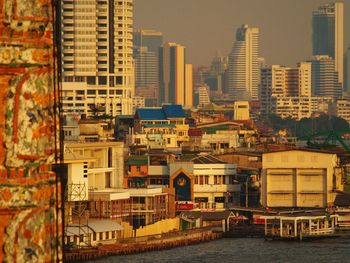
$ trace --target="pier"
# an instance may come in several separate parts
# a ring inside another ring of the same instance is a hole
[[[168,233],[157,237],[153,236],[145,237],[141,240],[131,239],[122,240],[114,244],[103,245],[84,249],[76,249],[64,252],[65,262],[72,262],[88,260],[93,260],[109,256],[123,255],[168,249],[181,246],[191,245],[218,239],[222,237],[222,233],[213,231],[213,230],[207,228],[205,229],[198,229]]]
[[[263,216],[265,220],[265,239],[270,240],[294,240],[313,239],[336,236],[335,234],[338,216],[336,215],[321,215],[299,214],[297,215],[285,215]]]

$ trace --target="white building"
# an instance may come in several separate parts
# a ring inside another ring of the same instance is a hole
[[[201,86],[197,88],[198,94],[198,98],[199,107],[204,107],[204,106],[209,104],[210,102],[210,96],[209,87],[207,86]]]
[[[123,183],[124,173],[124,146],[122,142],[91,142],[77,143],[72,142],[72,143],[65,143],[65,149],[73,155],[81,156],[84,158],[92,160],[88,162],[88,187],[93,189],[100,190],[107,188],[118,188],[122,187]]]
[[[350,122],[350,100],[342,99],[340,99],[333,103],[332,112],[330,112],[338,117],[345,119],[349,124]]]
[[[132,98],[134,94],[134,67],[132,55],[133,25],[133,0],[121,0],[112,2],[105,0],[94,1],[84,0],[75,1],[71,0],[61,1],[61,10],[62,84],[62,103],[64,112],[92,115],[96,106],[102,112],[111,115],[132,114]]]
[[[236,40],[229,56],[228,79],[228,90],[229,94],[232,94],[235,99],[258,99],[259,67],[258,56],[259,58],[259,29],[255,27],[251,27],[248,25],[243,25],[236,31]]]
[[[262,162],[262,186],[261,201],[263,206],[268,207],[316,207],[323,208],[333,205],[337,192],[343,190],[341,171],[340,165],[340,161],[336,154],[324,151],[310,150],[304,150],[291,150],[263,153]]]

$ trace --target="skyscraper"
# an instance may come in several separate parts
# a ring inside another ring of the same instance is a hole
[[[96,1],[84,0],[75,1],[71,0],[63,0],[61,4],[61,26],[62,30],[61,37],[63,109],[66,113],[72,112],[90,115],[100,111],[110,115],[132,114],[132,98],[134,94],[134,67],[132,55],[133,37],[133,0],[100,0]]]
[[[326,55],[323,56],[315,56],[309,61],[312,65],[312,96],[326,96],[334,98],[340,98],[342,95],[342,86],[338,79],[338,74],[335,70],[335,60]]]
[[[161,32],[154,30],[135,30],[134,33],[134,46],[138,47],[142,46],[147,47],[149,51],[154,52],[155,52],[157,55],[159,51],[159,47],[163,44],[163,36]]]
[[[193,105],[193,65],[191,64],[186,64],[185,67],[185,106],[189,108],[191,108]]]
[[[160,49],[159,56],[159,77],[160,99],[161,103],[171,103],[185,105],[185,47],[178,44],[172,42],[168,42],[163,45]]]
[[[346,57],[345,61],[346,60],[345,81],[346,81],[345,84],[344,88],[346,91],[349,97],[350,93],[350,48],[349,46],[346,53],[346,54],[345,58]]]
[[[344,32],[343,27],[344,21],[343,14],[344,4],[340,2],[336,2],[321,6],[317,11],[313,12],[312,26],[313,30],[313,34],[312,38],[313,42],[313,56],[322,55],[327,55],[335,60],[335,69],[338,73],[339,82],[342,83],[344,82],[343,77],[344,72],[343,66],[344,44]]]
[[[229,56],[228,79],[228,92],[236,99],[258,99],[259,67],[258,56],[259,58],[259,29],[255,27],[251,27],[248,25],[241,25],[243,26],[236,31],[236,40]]]

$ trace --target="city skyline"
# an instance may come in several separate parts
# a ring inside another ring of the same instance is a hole
[[[209,65],[218,49],[224,55],[228,55],[231,50],[236,30],[244,24],[259,27],[260,31],[260,43],[261,49],[260,56],[265,57],[267,64],[279,64],[287,66],[294,66],[297,62],[306,60],[312,56],[312,14],[319,6],[333,1],[321,0],[299,1],[286,1],[268,0],[264,1],[252,0],[247,1],[239,0],[232,1],[222,0],[216,1],[215,7],[210,0],[201,0],[200,13],[195,9],[200,7],[195,0],[188,1],[180,0],[176,1],[152,0],[145,1],[135,0],[135,29],[153,29],[163,32],[164,41],[175,41],[185,46],[189,52],[187,61],[195,66],[204,65]],[[350,44],[350,33],[347,27],[350,22],[350,17],[344,15],[344,52]],[[343,1],[336,2],[344,2],[344,14],[350,13],[350,4]]]

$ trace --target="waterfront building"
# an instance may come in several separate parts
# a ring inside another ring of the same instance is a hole
[[[336,71],[336,67],[335,60],[327,55],[321,55],[312,57],[309,61],[312,65],[312,96],[329,96],[335,98],[341,98],[343,93],[342,88],[342,84],[338,80],[338,72]]]
[[[164,44],[160,47],[159,58],[159,91],[160,103],[171,103],[176,104],[185,105],[186,96],[187,92],[186,87],[186,71],[185,67],[186,62],[185,53],[185,47],[173,42],[169,42]],[[190,89],[193,87],[189,86],[188,88]],[[192,90],[188,90],[189,94]]]
[[[239,204],[240,183],[235,182],[236,170],[236,164],[229,164],[211,155],[204,155],[202,156],[197,156],[189,161],[181,160],[169,163],[170,181],[170,186],[175,189],[175,198],[177,211],[197,209],[220,210],[235,205]]]
[[[181,147],[182,143],[189,140],[188,133],[189,125],[184,123],[186,117],[181,105],[163,105],[162,107],[154,108],[140,108],[136,110],[134,127],[133,142],[136,145],[141,145],[146,146],[149,148],[174,148]]]
[[[65,150],[73,155],[81,156],[82,158],[89,159],[88,166],[88,172],[87,176],[88,180],[88,184],[86,187],[98,190],[102,190],[108,188],[115,188],[122,187],[124,174],[124,144],[121,142],[111,142],[96,141],[94,142],[87,142],[83,143],[77,142],[69,142],[65,143]]]
[[[316,207],[325,208],[333,205],[336,196],[336,192],[343,190],[342,174],[339,157],[334,153],[323,151],[304,149],[289,150],[272,152],[267,152],[262,154],[262,184],[261,201],[263,206],[268,207]]]
[[[342,86],[343,82],[343,66],[344,44],[344,3],[340,2],[336,2],[334,3],[326,4],[319,7],[318,10],[313,12],[312,23],[312,36],[313,54],[314,56],[321,55],[327,55],[333,59],[335,63],[335,70],[338,74],[337,80]]]
[[[235,43],[229,56],[228,77],[228,93],[232,95],[234,99],[242,100],[251,99],[256,100],[259,96],[258,88],[259,78],[259,64],[258,60],[259,54],[259,29],[255,27],[251,27],[248,25],[243,25],[237,30]]]
[[[84,0],[76,2],[70,0],[61,2],[62,9],[60,13],[61,29],[62,85],[62,105],[64,113],[73,113],[93,115],[92,107],[99,106],[107,115],[132,114],[132,98],[134,94],[134,65],[132,56],[133,6],[133,0],[123,0],[111,2],[105,1],[90,1]]]

